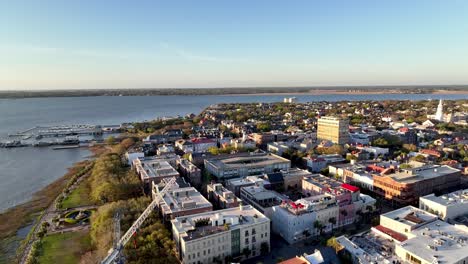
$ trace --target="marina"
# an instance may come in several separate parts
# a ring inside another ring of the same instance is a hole
[[[0,140],[0,148],[33,147],[46,147],[53,146],[53,149],[67,149],[87,146],[93,142],[102,142],[106,134],[117,133],[120,131],[120,125],[101,126],[99,125],[59,125],[55,126],[36,126],[16,133],[8,134],[8,136]]]

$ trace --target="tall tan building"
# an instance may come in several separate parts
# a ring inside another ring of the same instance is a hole
[[[328,140],[334,143],[339,144],[345,144],[349,142],[349,120],[336,117],[322,117],[318,119],[317,135],[317,139],[322,140]]]

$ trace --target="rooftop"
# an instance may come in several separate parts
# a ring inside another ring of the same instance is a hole
[[[248,205],[232,208],[186,216],[178,217],[172,220],[173,229],[177,230],[177,231],[185,241],[193,240],[221,232],[226,232],[230,230],[239,228],[243,225],[249,225],[261,222],[269,222],[270,220],[252,206]]]
[[[435,259],[439,263],[455,263],[463,259],[468,257],[468,229],[466,226],[452,225],[442,221],[437,220],[413,231],[412,233],[415,237],[411,238],[400,244],[401,247],[414,255],[424,259],[428,262],[434,263]]]
[[[376,263],[394,263],[398,258],[394,254],[394,246],[392,242],[370,231],[367,231],[354,236],[349,238],[344,236],[339,237],[335,240],[344,247],[345,247],[347,251],[351,252],[351,254],[359,258],[361,263],[367,264]]]
[[[179,176],[179,173],[172,167],[168,161],[160,159],[139,159],[135,161],[136,170],[140,172],[143,179],[149,179],[153,178],[164,177]]]
[[[228,203],[233,203],[235,202],[237,198],[232,191],[231,191],[226,188],[220,183],[212,183],[208,185],[207,184],[207,189],[210,190],[212,190],[218,197],[223,199],[224,200]]]
[[[427,195],[419,198],[422,200],[427,200],[432,201],[441,205],[448,206],[458,204],[468,204],[468,189],[464,189],[466,190],[461,190],[457,191],[447,194],[439,196],[435,196],[434,194]]]
[[[235,186],[242,186],[246,184],[252,183],[256,183],[269,184],[269,182],[268,181],[257,176],[248,176],[244,178],[237,178],[226,181],[228,182],[228,185]]]
[[[339,181],[329,177],[319,174],[315,174],[311,176],[303,179],[303,180],[324,190],[327,192],[337,195],[339,195],[348,192],[355,192],[359,191],[359,188],[349,184],[345,184]]]
[[[230,168],[235,169],[241,167],[250,167],[265,166],[274,164],[279,163],[290,163],[289,160],[271,153],[256,153],[250,152],[252,153],[241,153],[228,155],[220,157],[216,157],[206,160],[211,163],[215,166],[219,168],[230,169]]]
[[[455,173],[461,171],[446,165],[442,165],[428,164],[423,166],[414,168],[402,169],[392,174],[387,175],[398,182],[412,183],[423,180],[443,176],[449,174]]]
[[[168,191],[164,194],[161,207],[164,213],[168,212],[172,212],[172,213],[201,208],[211,208],[212,206],[210,202],[193,187],[187,187]]]
[[[407,225],[411,226],[411,227],[424,224],[433,221],[437,219],[437,216],[429,213],[421,209],[411,206],[407,206],[381,215],[381,217],[386,217]]]
[[[322,194],[297,200],[296,202],[288,201],[284,200],[280,206],[282,208],[286,210],[290,213],[296,215],[305,214],[303,213],[308,213],[321,210],[335,206],[337,206],[336,199],[332,196],[328,194]]]

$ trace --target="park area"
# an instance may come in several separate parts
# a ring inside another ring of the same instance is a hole
[[[49,235],[43,238],[42,245],[38,259],[38,263],[53,263],[72,264],[79,263],[80,259],[83,254],[91,249],[91,240],[88,231],[80,231],[78,232],[69,232],[61,234],[58,233]]]

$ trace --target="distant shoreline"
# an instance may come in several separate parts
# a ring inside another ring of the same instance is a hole
[[[312,87],[274,87],[228,88],[198,88],[176,89],[105,89],[61,90],[19,90],[15,91],[11,90],[0,91],[0,99],[38,98],[43,97],[79,97],[102,96],[177,96],[216,95],[224,95],[228,96],[243,95],[298,95],[351,94],[468,94],[468,85],[449,85],[427,86],[356,86]]]
[[[273,95],[330,95],[357,94],[361,95],[370,94],[416,94],[414,93],[402,92],[392,91],[394,92],[386,91],[357,91],[353,92],[343,91],[339,91],[335,90],[335,91],[328,90],[326,91],[321,91],[301,92],[289,93],[285,92],[271,93],[260,93],[250,94],[246,93],[242,94],[224,94],[224,96],[238,96],[261,95],[269,96]],[[439,90],[437,91],[429,92],[426,94],[464,94],[468,95],[468,91],[448,90]]]

